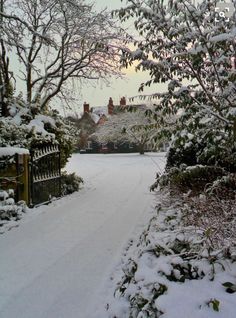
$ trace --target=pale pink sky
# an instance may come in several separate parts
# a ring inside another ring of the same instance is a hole
[[[139,94],[138,91],[139,85],[143,82],[148,79],[148,74],[141,73],[137,73],[133,70],[128,70],[127,74],[125,79],[111,79],[109,87],[104,86],[106,85],[101,86],[101,84],[95,84],[94,83],[95,87],[84,87],[81,92],[81,100],[88,102],[92,106],[100,106],[108,104],[109,97],[112,97],[115,104],[118,104],[120,99],[122,96],[129,97],[135,96]],[[122,2],[119,0],[95,0],[94,2],[97,9],[102,9],[106,7],[110,10],[120,8],[125,6],[125,0]],[[153,93],[159,91],[161,88],[157,86],[149,88],[144,92],[147,94]]]
[[[110,78],[108,87],[105,84],[93,82],[91,85],[85,85],[81,88],[74,88],[78,92],[76,97],[77,101],[72,105],[72,112],[80,113],[82,110],[82,106],[85,101],[90,104],[91,107],[102,106],[106,106],[110,97],[112,97],[115,104],[119,104],[120,98],[124,96],[127,98],[139,95],[138,90],[141,83],[149,79],[148,73],[145,74],[140,72],[136,73],[133,68],[127,71],[127,74],[124,79],[118,79]],[[126,0],[120,1],[122,0],[94,0],[95,9],[100,10],[106,8],[109,10],[118,9],[125,6]],[[14,54],[11,54],[10,59],[11,57],[12,67],[16,75],[18,76],[22,75],[17,70],[19,69],[19,64]],[[150,94],[156,92],[161,91],[163,85],[157,85],[149,88],[143,93]],[[21,91],[25,92],[25,84],[21,81],[17,79],[17,92]],[[56,107],[58,110],[58,99],[54,102],[52,101],[51,105]],[[66,114],[69,112],[61,106],[59,110],[64,114]],[[128,22],[128,25],[132,27],[132,22]],[[86,1],[90,3],[90,0]]]

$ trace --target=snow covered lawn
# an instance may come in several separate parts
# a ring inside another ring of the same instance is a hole
[[[19,223],[18,227],[0,236],[0,317],[9,318],[90,318],[93,314],[93,304],[98,303],[100,288],[108,278],[114,267],[119,261],[123,248],[134,231],[140,227],[140,233],[150,216],[153,195],[149,191],[149,185],[153,183],[156,172],[160,172],[163,168],[165,163],[164,154],[157,154],[151,153],[143,156],[136,154],[98,155],[73,155],[67,167],[68,172],[76,172],[84,178],[85,184],[83,189],[79,192],[54,202],[48,206],[43,206],[29,211]]]

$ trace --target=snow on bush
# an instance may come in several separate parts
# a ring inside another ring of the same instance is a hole
[[[78,138],[78,131],[75,126],[67,121],[55,110],[47,110],[41,113],[32,114],[30,109],[27,106],[25,101],[19,96],[11,99],[9,110],[9,117],[0,117],[0,147],[7,147],[11,146],[31,149],[31,147],[36,147],[40,145],[51,143],[60,143],[61,159],[62,168],[65,165],[72,153]]]
[[[210,250],[208,233],[193,224],[183,224],[182,202],[176,198],[162,193],[162,198],[159,194],[159,202],[155,213],[136,244],[132,243],[124,255],[122,268],[114,297],[107,305],[108,317],[117,318],[166,317],[170,318],[189,317],[204,318],[215,317],[213,312],[218,312],[217,317],[234,317],[235,282],[236,268],[233,253],[227,258],[222,252],[222,248],[218,250]]]
[[[227,174],[221,167],[213,166],[205,166],[201,165],[189,166],[182,164],[179,168],[173,167],[169,169],[167,168],[165,173],[159,178],[159,183],[161,187],[170,186],[171,191],[186,192],[190,190],[197,192],[204,189],[206,185],[211,183],[219,177],[221,177]]]
[[[113,318],[124,317],[130,318],[159,317],[173,318],[186,317],[197,318],[224,317],[234,317],[236,265],[235,224],[236,209],[235,194],[236,151],[235,74],[235,23],[233,14],[227,21],[223,18],[216,23],[216,1],[202,1],[195,3],[189,0],[155,1],[127,0],[127,6],[116,11],[122,22],[131,18],[139,35],[138,39],[133,41],[134,51],[124,49],[122,59],[124,68],[137,61],[136,70],[149,71],[150,79],[139,87],[142,92],[146,86],[164,82],[165,91],[156,93],[150,97],[159,99],[154,114],[159,112],[163,115],[156,118],[156,123],[162,125],[163,117],[170,114],[178,115],[173,131],[167,129],[161,133],[173,138],[168,156],[166,173],[151,186],[150,191],[160,186],[171,191],[170,197],[162,197],[163,193],[159,195],[160,203],[147,228],[136,243],[129,248],[123,259],[123,264],[114,299],[107,306],[108,315]]]
[[[204,192],[194,196],[188,195],[184,197],[184,205],[182,208],[184,224],[194,226],[203,230],[207,238],[208,245],[208,249],[212,251],[215,250],[221,251],[225,257],[236,257],[236,182],[236,174],[229,174],[213,182],[213,184],[207,185]]]
[[[212,0],[193,1],[189,0],[154,1],[150,0],[141,1],[137,0],[127,0],[127,5],[116,12],[117,16],[123,21],[130,19],[134,24],[138,36],[134,40],[131,36],[133,50],[124,48],[121,60],[124,67],[136,64],[136,71],[149,71],[149,78],[147,82],[140,85],[141,93],[146,87],[161,84],[162,91],[158,90],[149,97],[157,100],[156,111],[155,115],[162,113],[162,116],[156,116],[156,123],[162,127],[163,117],[171,114],[178,115],[178,120],[173,130],[167,129],[162,129],[162,133],[170,137],[172,134],[172,144],[168,159],[168,167],[178,166],[183,163],[190,165],[200,164],[221,166],[231,172],[236,172],[235,148],[236,136],[236,113],[235,109],[236,93],[236,81],[235,14],[232,13],[226,22],[224,17],[217,17],[217,11],[218,1]]]
[[[76,191],[79,191],[81,184],[85,183],[84,182],[83,179],[74,173],[69,174],[68,175],[66,171],[62,173],[61,178],[62,190],[62,194],[65,195],[70,194]]]
[[[0,234],[4,233],[5,230],[9,230],[11,228],[15,226],[18,226],[17,223],[21,218],[24,212],[25,214],[26,210],[26,205],[24,201],[20,201],[17,203],[15,203],[14,196],[14,190],[8,189],[10,190],[4,191],[5,190],[0,190]]]

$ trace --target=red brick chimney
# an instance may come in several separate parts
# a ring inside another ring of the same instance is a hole
[[[110,97],[108,105],[108,114],[111,115],[113,114],[114,106],[112,98]]]
[[[126,105],[126,98],[124,97],[123,96],[120,100],[120,105],[121,107],[125,107]]]
[[[89,104],[85,102],[83,106],[84,108],[84,113],[89,113]]]

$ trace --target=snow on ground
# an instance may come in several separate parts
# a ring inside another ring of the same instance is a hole
[[[114,267],[119,261],[122,250],[135,229],[142,228],[150,216],[152,197],[149,191],[149,185],[153,183],[155,174],[163,169],[165,163],[164,154],[151,153],[143,156],[136,154],[99,155],[73,155],[67,167],[68,172],[76,172],[84,178],[85,184],[83,189],[79,192],[54,202],[49,205],[30,210],[20,222],[18,227],[0,236],[0,251],[1,255],[0,270],[0,317],[9,318],[90,318],[93,314],[93,304],[98,304],[100,287],[107,280]]]

